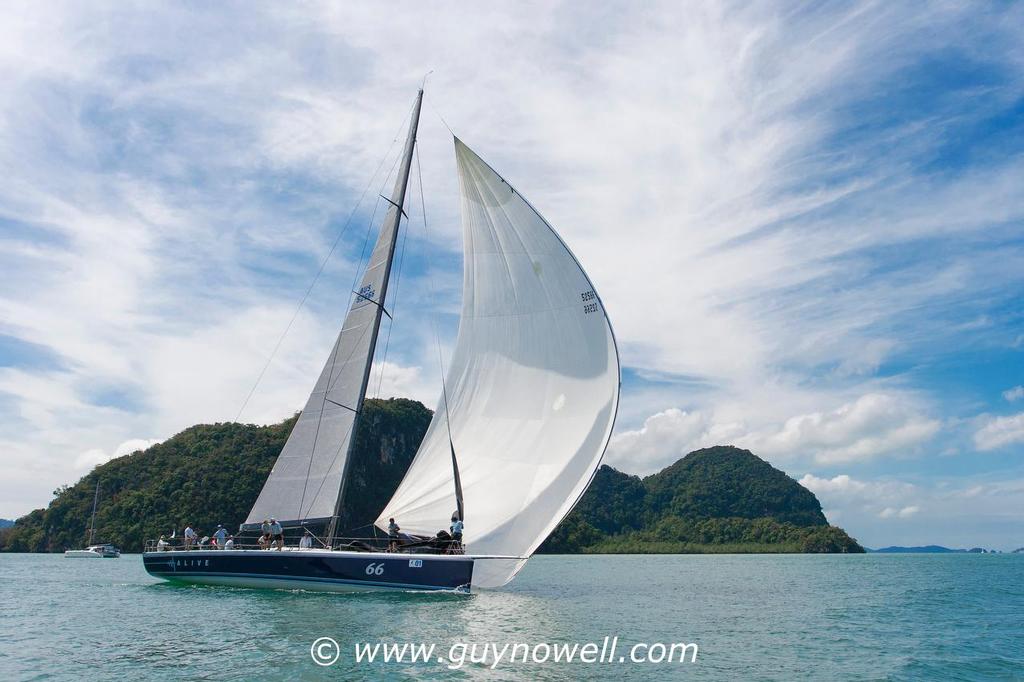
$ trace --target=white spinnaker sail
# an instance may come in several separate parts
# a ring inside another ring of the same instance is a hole
[[[465,251],[463,308],[458,337],[446,381],[452,440],[457,455],[465,503],[465,543],[471,553],[519,557],[513,561],[476,561],[473,584],[482,588],[504,585],[582,496],[602,458],[613,428],[619,393],[619,363],[613,334],[599,297],[578,262],[547,222],[509,184],[458,139],[454,140],[461,187]],[[455,506],[453,476],[445,411],[441,403],[405,479],[376,522],[383,529],[393,516],[405,532],[430,536],[445,527]]]

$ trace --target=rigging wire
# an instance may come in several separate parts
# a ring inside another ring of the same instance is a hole
[[[299,511],[300,518],[305,518],[305,514],[302,510],[309,482],[312,462],[315,452],[323,416],[323,411],[326,405],[326,397],[340,379],[341,373],[335,379],[334,370],[338,363],[336,353],[332,351],[331,370],[328,377],[328,385],[325,390],[313,443],[311,448]],[[360,258],[360,265],[357,269],[352,287],[353,293],[361,277],[362,260],[365,255],[366,246],[376,213],[376,209],[380,204],[379,198],[367,229],[367,233]],[[356,420],[349,424],[345,437],[340,440],[327,471],[332,471],[342,451],[352,435],[352,430]],[[360,343],[358,343],[369,330],[369,326],[364,326],[359,337],[347,356],[341,364],[346,365],[352,358]],[[309,506],[310,511],[316,502],[322,490],[327,479],[326,474],[321,479]],[[391,170],[381,182],[381,194],[395,170],[399,156],[393,164]]]
[[[446,423],[448,423],[448,409],[446,388],[445,369],[441,349],[439,333],[439,326],[437,322],[437,315],[436,311],[431,317],[438,354],[443,394],[443,398],[445,405]],[[418,149],[416,154],[417,174],[421,204],[421,214],[425,237],[429,245],[429,233],[426,216],[425,207],[425,202],[422,184],[422,176]],[[436,304],[437,298],[435,285],[433,277],[433,273],[428,270],[428,280],[430,284],[431,298]],[[450,423],[448,429],[449,439],[451,439]]]
[[[456,137],[452,129],[449,125],[444,118],[433,104],[431,99],[428,99],[427,101],[431,108],[452,136]]]
[[[309,482],[312,464],[315,455],[327,400],[327,396],[341,376],[340,371],[336,380],[334,373],[338,364],[337,351],[341,349],[338,345],[332,350],[330,371],[328,377],[328,384],[323,394],[316,428],[310,452],[299,508],[300,519],[305,517],[302,511]],[[379,197],[368,222],[366,234],[355,276],[351,289],[354,292],[362,275],[361,272],[369,238],[381,200]],[[381,194],[392,174],[401,155],[397,155],[390,171],[381,182]],[[323,476],[309,507],[311,509],[321,491],[327,476]],[[332,460],[331,466],[327,471],[331,471],[343,446],[347,442],[348,437],[341,442]],[[357,342],[342,363],[342,367],[348,364],[358,346]],[[365,269],[362,270],[364,275],[369,265],[369,258],[366,258]],[[366,332],[368,328],[364,328],[360,336],[360,340]],[[349,435],[355,420],[349,426]]]
[[[451,429],[449,405],[446,384],[446,375],[440,341],[439,328],[436,312],[432,317],[435,339],[438,354],[444,404],[446,428],[452,457],[454,483],[456,495],[457,509],[459,520],[464,521],[463,497],[460,474],[458,469]],[[425,236],[429,244],[429,236],[425,206],[420,159],[417,148],[416,152],[417,174],[421,204],[421,212]],[[437,301],[432,272],[428,278],[430,282],[432,300]]]
[[[370,257],[366,257],[366,250],[373,225],[374,226],[376,213],[382,199],[385,188],[394,173],[402,156],[400,153],[395,159],[387,175],[383,178],[374,211],[368,224],[359,260],[351,288],[354,296],[359,282],[369,268]],[[323,398],[308,462],[299,511],[300,519],[305,516],[302,510],[310,477],[312,463],[316,450],[320,429],[327,400],[327,395],[341,378],[341,372],[335,377],[334,371],[338,364],[336,349],[332,353],[328,384],[324,392]],[[344,438],[342,438],[326,471],[332,471],[345,445],[353,435],[354,419],[349,425]],[[341,364],[344,368],[352,358],[359,345],[359,342],[370,328],[365,325],[348,355]],[[309,506],[310,511],[322,491],[327,478],[326,474],[321,479]],[[392,143],[392,147],[406,126],[403,124]],[[381,304],[383,310],[383,300]]]
[[[313,279],[302,296],[284,330],[275,344],[270,354],[245,398],[235,417],[235,421],[238,422],[276,355],[312,291],[325,269],[327,264],[350,226],[362,202],[395,145],[405,125],[403,120],[387,151],[380,161],[361,193],[356,203],[321,263]]]

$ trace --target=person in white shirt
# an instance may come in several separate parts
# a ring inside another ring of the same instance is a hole
[[[228,535],[226,540],[224,544],[224,549],[228,550],[229,549],[233,549],[234,543],[233,535]]]
[[[312,534],[307,530],[300,540],[299,547],[303,549],[307,549],[312,548],[313,539]]]
[[[190,549],[196,540],[196,533],[190,526],[186,526],[184,533],[184,541],[185,549]]]
[[[164,535],[161,535],[158,541],[157,546],[158,551],[168,551],[169,544],[166,540]]]
[[[220,549],[223,549],[228,534],[226,530],[222,525],[218,524],[217,528],[213,536],[216,542],[216,546]]]
[[[461,519],[457,514],[452,517],[450,529],[454,548],[457,552],[461,551],[464,525]]]

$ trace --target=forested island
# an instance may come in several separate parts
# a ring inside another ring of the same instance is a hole
[[[828,524],[814,495],[796,481],[749,452],[728,445],[695,451],[658,473],[641,479],[602,465],[584,498],[539,550],[552,553],[864,552],[860,545],[840,528]],[[53,552],[82,545],[85,540],[96,482],[100,482],[100,503],[96,519],[96,540],[116,544],[126,551],[140,552],[144,541],[189,525],[210,532],[218,523],[236,529],[248,513],[294,423],[294,418],[275,425],[261,426],[232,423],[192,426],[162,443],[99,465],[75,484],[58,489],[48,508],[35,510],[0,531],[0,551]],[[366,401],[357,431],[347,509],[348,518],[365,519],[364,534],[399,482],[411,461],[431,419],[431,411],[417,401],[395,398]]]

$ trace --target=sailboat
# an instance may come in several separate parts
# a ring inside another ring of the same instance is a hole
[[[100,480],[97,480],[94,496],[94,502],[92,510],[87,546],[85,549],[73,550],[66,550],[64,554],[66,558],[120,558],[120,550],[113,545],[108,544],[98,545],[94,545],[93,542],[95,531],[95,522],[99,493]]]
[[[475,588],[497,588],[508,583],[586,491],[601,461],[612,432],[619,400],[620,366],[614,335],[600,298],[576,257],[535,208],[504,178],[453,134],[460,188],[464,242],[464,290],[458,336],[432,422],[403,480],[373,524],[385,534],[391,518],[400,525],[406,540],[398,547],[349,540],[346,536],[364,520],[347,518],[344,505],[353,454],[353,438],[366,393],[385,304],[406,198],[423,96],[418,90],[398,172],[378,238],[331,353],[241,532],[258,532],[265,520],[275,517],[287,534],[311,528],[326,528],[319,547],[201,551],[148,547],[143,557],[146,570],[154,576],[178,582],[325,591],[396,589],[469,591]],[[446,527],[450,519],[465,524],[461,544],[437,529]]]

